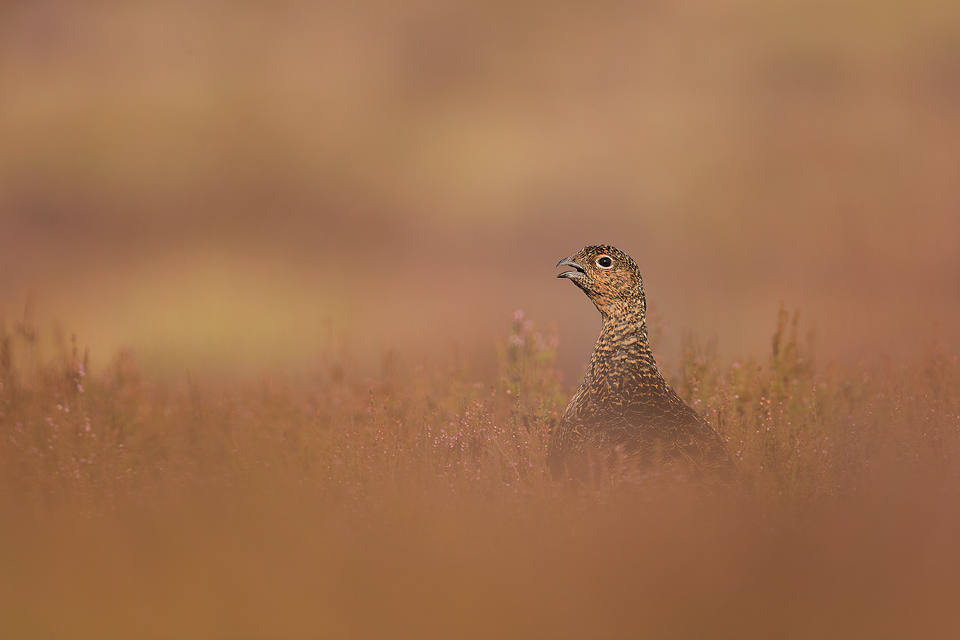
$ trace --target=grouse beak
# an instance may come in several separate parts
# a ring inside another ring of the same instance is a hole
[[[583,267],[567,258],[563,258],[556,266],[567,266],[571,267],[575,270],[564,271],[557,275],[558,278],[567,278],[574,279],[579,278],[581,274],[585,274]]]

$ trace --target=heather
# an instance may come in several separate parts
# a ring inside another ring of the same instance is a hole
[[[932,339],[923,357],[910,364],[864,360],[845,365],[815,362],[799,314],[782,309],[771,324],[771,353],[723,363],[712,344],[688,335],[672,383],[723,435],[737,463],[737,487],[719,495],[652,472],[638,478],[610,473],[594,486],[574,486],[550,477],[544,462],[546,441],[576,381],[565,380],[555,366],[560,337],[516,312],[496,347],[499,370],[494,379],[481,380],[454,356],[436,363],[388,351],[376,374],[359,373],[348,351],[333,343],[303,377],[274,372],[243,379],[152,377],[139,370],[134,352],[123,351],[97,369],[77,341],[54,340],[56,356],[42,362],[31,355],[44,333],[25,321],[3,325],[0,472],[3,624],[11,637],[371,637],[384,634],[417,637],[843,637],[948,636],[960,626],[952,601],[960,580],[960,364],[948,347]]]

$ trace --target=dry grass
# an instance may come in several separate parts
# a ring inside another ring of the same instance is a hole
[[[127,352],[99,371],[89,371],[86,356],[60,339],[59,355],[48,363],[36,358],[38,333],[29,320],[3,329],[0,345],[0,636],[14,638],[357,638],[369,637],[740,638],[949,638],[960,632],[960,546],[960,368],[956,356],[934,341],[922,361],[910,366],[880,362],[822,367],[809,360],[810,346],[798,338],[798,319],[781,310],[769,359],[722,365],[712,347],[687,338],[676,388],[723,432],[739,464],[740,488],[733,496],[709,497],[652,479],[576,491],[551,481],[543,463],[546,438],[570,391],[555,369],[556,341],[518,314],[499,348],[499,378],[479,383],[453,355],[444,366],[385,355],[379,376],[362,378],[345,350],[331,346],[309,378],[266,375],[239,384],[192,378],[177,384],[143,377]]]

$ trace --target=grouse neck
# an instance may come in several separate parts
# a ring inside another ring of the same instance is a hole
[[[604,358],[627,365],[656,369],[655,363],[648,339],[645,318],[642,307],[638,305],[632,308],[625,309],[614,315],[604,315],[602,331],[596,346],[596,354]]]

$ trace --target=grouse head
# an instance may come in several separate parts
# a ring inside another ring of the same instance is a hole
[[[641,313],[645,310],[645,302],[641,276],[638,267],[631,257],[614,247],[607,245],[595,245],[586,247],[575,254],[561,260],[557,266],[567,266],[573,269],[558,274],[557,278],[567,278],[575,284],[590,298],[604,318],[619,316],[624,312],[638,306]]]

